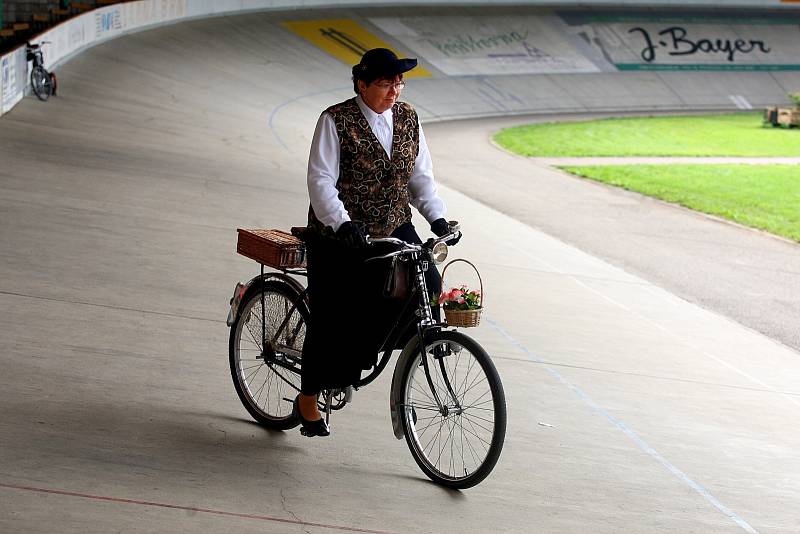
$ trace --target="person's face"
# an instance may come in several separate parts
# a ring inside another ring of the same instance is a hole
[[[368,85],[359,79],[358,83],[359,91],[362,98],[369,108],[378,113],[382,113],[391,108],[396,101],[402,89],[403,75],[397,75],[392,78],[388,77],[384,78],[379,78]]]

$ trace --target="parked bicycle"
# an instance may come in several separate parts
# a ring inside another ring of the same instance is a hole
[[[33,61],[33,66],[30,77],[31,86],[34,93],[40,100],[45,101],[51,96],[56,94],[57,83],[55,74],[46,70],[44,66],[43,52],[42,47],[46,44],[50,44],[49,40],[36,44],[26,43],[26,55],[27,61]]]
[[[449,234],[419,245],[393,238],[367,239],[370,244],[387,243],[393,245],[394,251],[379,257],[407,263],[414,282],[398,319],[381,348],[382,355],[376,367],[354,387],[358,389],[372,382],[385,368],[396,345],[408,336],[409,327],[414,334],[402,349],[394,370],[390,396],[391,419],[395,436],[406,441],[412,455],[423,472],[434,481],[447,487],[463,489],[476,485],[489,475],[499,458],[504,442],[506,427],[506,402],[501,380],[489,355],[476,341],[445,323],[434,321],[424,273],[431,265],[443,263],[447,256],[447,241],[461,235],[456,223]],[[231,328],[229,346],[230,367],[235,389],[244,406],[256,421],[269,428],[282,430],[291,429],[300,423],[291,403],[299,390],[303,343],[309,315],[308,290],[292,275],[305,276],[305,269],[279,268],[280,272],[265,272],[262,262],[261,273],[246,284],[237,284],[227,322]],[[345,390],[324,390],[320,396],[320,407],[329,422],[331,412],[343,408],[352,398],[352,387]]]

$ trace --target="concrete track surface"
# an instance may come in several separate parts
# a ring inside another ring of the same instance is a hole
[[[303,223],[307,202],[303,175],[309,139],[318,110],[349,95],[345,70],[328,60],[292,50],[254,28],[270,20],[266,15],[187,23],[121,38],[77,56],[58,72],[62,94],[46,104],[28,98],[0,121],[0,344],[0,532],[754,532],[775,533],[800,531],[800,435],[796,423],[800,407],[798,353],[724,317],[706,310],[528,225],[517,204],[465,195],[482,177],[491,191],[498,161],[530,164],[506,155],[464,162],[448,161],[443,149],[452,140],[446,124],[429,132],[451,217],[462,219],[466,237],[453,253],[476,261],[484,277],[488,310],[483,324],[472,332],[491,352],[504,380],[510,412],[505,452],[491,477],[465,492],[447,491],[426,481],[402,442],[393,439],[388,411],[389,373],[357,394],[354,404],[335,416],[331,438],[308,440],[296,432],[268,432],[250,421],[234,393],[228,370],[225,313],[234,282],[255,276],[256,264],[235,254],[236,227],[286,227]],[[619,201],[647,208],[649,202],[619,194]]]

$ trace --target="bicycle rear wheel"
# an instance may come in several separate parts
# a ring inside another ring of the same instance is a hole
[[[297,290],[287,284],[275,281],[257,282],[248,290],[241,302],[237,319],[231,327],[229,355],[231,373],[235,388],[243,405],[254,419],[264,426],[279,430],[285,430],[298,426],[299,420],[293,413],[292,401],[300,389],[300,372],[302,361],[302,349],[309,313],[306,304]]]
[[[35,66],[31,72],[31,85],[34,93],[41,101],[46,101],[52,93],[53,88],[51,76],[42,66]]]
[[[425,474],[435,482],[451,488],[464,489],[476,485],[488,476],[499,458],[504,442],[506,427],[506,406],[503,387],[495,367],[485,350],[474,340],[459,332],[443,331],[429,335],[425,351],[432,382],[444,407],[440,410],[429,385],[419,351],[415,357],[409,359],[402,374],[401,389],[403,393],[402,422],[405,437],[412,455]]]

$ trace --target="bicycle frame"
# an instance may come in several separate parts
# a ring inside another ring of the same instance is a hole
[[[365,377],[352,387],[356,389],[368,385],[383,372],[397,343],[413,324],[417,325],[416,337],[420,356],[428,384],[439,409],[443,414],[449,409],[447,404],[440,399],[431,375],[425,341],[427,332],[446,328],[448,324],[436,322],[432,315],[425,273],[431,264],[431,251],[433,244],[443,242],[456,236],[458,232],[457,228],[453,233],[435,240],[428,246],[416,246],[374,258],[379,259],[401,255],[407,256],[413,266],[414,270],[414,286],[404,303],[397,320],[390,330],[379,349],[383,354],[375,368]],[[264,294],[261,292],[261,322],[262,356],[267,365],[280,367],[292,372],[299,374],[301,369],[296,365],[302,354],[294,354],[294,350],[285,348],[279,352],[275,350],[282,336],[287,335],[286,330],[293,314],[297,312],[298,303],[307,301],[308,290],[290,275],[307,276],[306,271],[298,269],[282,269],[280,273],[265,273],[263,263],[259,278],[263,283],[271,279],[281,281],[298,291],[298,299],[290,304],[284,318],[271,339],[267,339]],[[442,370],[446,388],[458,411],[461,408],[445,371],[443,361],[439,357],[439,364]],[[287,333],[290,339],[298,334],[303,322],[298,322],[294,332]],[[399,240],[385,239],[371,240],[375,242],[391,242],[407,244]],[[276,371],[277,375],[295,389],[298,388]],[[332,392],[325,392],[325,397],[329,405]],[[408,313],[416,301],[416,309],[414,314]]]
[[[50,41],[42,41],[41,43],[32,45],[29,42],[26,46],[26,52],[28,55],[27,59],[33,62],[33,67],[44,67],[43,50],[43,46],[46,44],[50,44]]]

